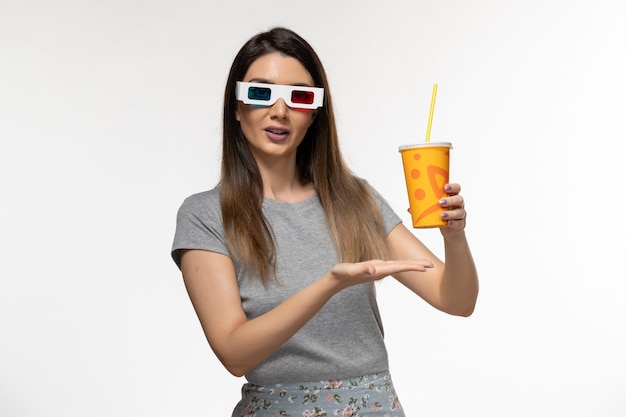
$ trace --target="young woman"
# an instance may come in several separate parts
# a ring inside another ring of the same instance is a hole
[[[311,46],[297,34],[281,27],[254,36],[241,48],[232,65],[224,94],[222,175],[216,188],[186,198],[179,211],[172,255],[181,270],[191,300],[212,350],[233,375],[246,377],[241,399],[232,416],[316,416],[331,415],[404,416],[388,370],[388,361],[381,320],[376,302],[374,282],[390,275],[434,307],[450,314],[468,316],[473,312],[478,292],[477,274],[464,232],[466,214],[459,184],[445,185],[448,198],[441,202],[448,225],[441,229],[445,247],[445,265],[402,224],[400,218],[370,185],[347,169],[340,153],[330,91],[323,66]]]

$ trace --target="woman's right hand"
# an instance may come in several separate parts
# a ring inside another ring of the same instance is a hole
[[[356,263],[341,263],[334,265],[330,272],[329,277],[338,285],[340,290],[349,286],[378,280],[383,278],[400,272],[413,271],[419,271],[423,272],[434,266],[432,262],[426,259],[419,260],[391,260],[387,261],[379,260],[372,260]]]

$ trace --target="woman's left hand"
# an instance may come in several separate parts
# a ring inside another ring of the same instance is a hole
[[[467,214],[464,208],[464,198],[459,194],[461,190],[461,186],[455,183],[445,184],[445,190],[448,196],[443,198],[440,203],[443,208],[447,210],[442,213],[443,220],[447,221],[447,225],[440,229],[444,238],[451,238],[463,231],[466,225],[466,218]]]

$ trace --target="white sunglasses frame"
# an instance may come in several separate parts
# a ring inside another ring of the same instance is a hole
[[[324,94],[324,88],[303,86],[286,85],[237,81],[235,91],[236,99],[243,102],[245,104],[265,106],[270,106],[276,103],[279,98],[282,98],[289,107],[299,109],[307,109],[314,110],[323,106]],[[314,92],[314,100],[312,104],[296,103],[291,102],[291,94],[294,90]],[[250,99],[247,94],[249,87],[254,87],[267,88],[271,90],[270,100],[262,100]]]

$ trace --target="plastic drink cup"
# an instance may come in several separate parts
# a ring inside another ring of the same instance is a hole
[[[429,228],[446,226],[447,222],[441,218],[441,214],[444,210],[438,201],[448,196],[443,187],[449,182],[449,160],[452,144],[448,142],[425,142],[423,143],[400,146],[399,150],[402,156],[403,165],[413,228]]]

